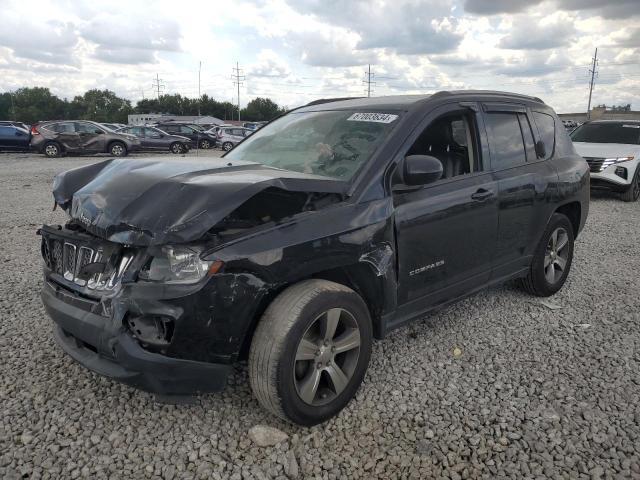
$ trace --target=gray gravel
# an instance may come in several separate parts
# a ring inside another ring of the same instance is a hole
[[[43,222],[64,221],[59,212],[51,213],[50,180],[59,171],[96,161],[93,157],[51,160],[29,155],[3,154],[0,163],[0,478],[376,478],[611,478],[640,477],[640,204],[626,204],[608,195],[593,196],[588,224],[577,243],[575,259],[567,286],[546,305],[509,285],[483,292],[408,327],[375,344],[368,375],[356,398],[336,419],[310,429],[291,426],[263,412],[250,394],[245,366],[239,366],[224,393],[199,397],[194,405],[163,405],[146,394],[90,373],[62,353],[51,338],[51,323],[39,302],[40,276],[39,240],[34,231]],[[279,429],[270,446],[260,447],[251,439],[275,433],[264,426]]]

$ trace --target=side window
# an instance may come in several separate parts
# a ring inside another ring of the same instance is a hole
[[[533,111],[533,117],[535,122],[541,139],[544,142],[546,151],[545,160],[551,157],[553,154],[555,146],[555,125],[554,118],[550,115],[544,113]]]
[[[144,134],[145,137],[150,138],[159,138],[161,134],[160,131],[157,130],[153,128],[145,128],[139,127],[140,133],[140,135]]]
[[[76,122],[75,127],[75,131],[80,133],[84,133],[93,134],[100,133],[103,131],[94,125],[87,123],[80,122]]]
[[[5,137],[7,137],[13,134],[13,129],[9,127],[0,125],[0,136]]]
[[[523,113],[519,113],[518,116],[522,133],[524,140],[525,147],[527,160],[529,162],[535,162],[537,159],[537,155],[535,149],[535,145],[531,127],[527,115]]]
[[[466,112],[456,112],[439,117],[429,124],[416,140],[408,151],[406,155],[428,155],[438,158],[443,166],[443,173],[442,178],[450,178],[481,170],[480,166],[477,141],[477,130],[475,116]]]
[[[195,132],[189,127],[184,125],[180,127],[180,132],[183,133],[188,134],[192,134]]]
[[[504,112],[490,112],[485,115],[491,151],[492,167],[495,170],[500,170],[524,164],[526,161],[526,157],[523,139],[517,114]]]
[[[76,131],[75,127],[73,123],[58,123],[51,126],[50,130],[52,130],[58,133],[73,133]]]

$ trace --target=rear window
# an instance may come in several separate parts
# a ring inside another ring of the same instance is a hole
[[[579,127],[571,133],[571,139],[575,142],[632,144],[636,145],[640,144],[640,124],[622,123],[613,122],[611,123],[588,123]]]
[[[550,158],[553,154],[555,146],[555,122],[553,116],[540,112],[533,111],[533,116],[541,139],[544,143],[546,152],[545,159]]]

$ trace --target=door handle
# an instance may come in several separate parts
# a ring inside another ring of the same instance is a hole
[[[494,195],[494,193],[492,190],[488,190],[483,188],[481,188],[471,195],[471,198],[476,201],[484,201]]]

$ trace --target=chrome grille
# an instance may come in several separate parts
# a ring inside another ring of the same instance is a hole
[[[123,252],[121,248],[105,247],[109,253],[106,258],[102,246],[95,249],[85,245],[77,245],[72,242],[53,237],[43,238],[42,254],[46,264],[53,272],[63,276],[66,280],[83,287],[93,290],[112,290],[117,286],[124,272],[129,267],[134,255],[130,252]],[[81,274],[83,268],[92,263],[105,263],[105,269],[103,273],[96,273],[88,277]]]
[[[603,164],[605,159],[604,158],[594,157],[584,157],[588,164],[590,168],[590,171],[596,173],[600,172],[604,169]]]

